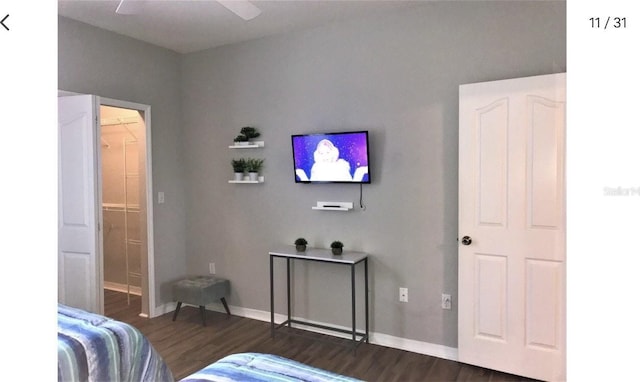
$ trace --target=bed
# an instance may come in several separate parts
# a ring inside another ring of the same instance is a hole
[[[157,382],[164,381],[173,382],[174,378],[169,368],[144,335],[131,325],[96,314],[64,305],[58,303],[58,381],[142,381]]]
[[[174,382],[175,380],[168,366],[144,335],[137,329],[129,324],[58,303],[58,382],[90,381],[105,382],[147,381],[152,382]],[[284,382],[354,382],[358,380],[272,354],[254,353],[238,353],[227,356],[184,378],[180,382],[230,381],[253,382],[279,381]]]
[[[354,382],[358,380],[304,364],[290,359],[271,354],[255,353],[238,353],[227,356],[191,375],[181,380],[180,382],[207,382],[211,381],[220,382],[225,381],[260,382],[276,381],[289,382],[299,381],[312,382]]]

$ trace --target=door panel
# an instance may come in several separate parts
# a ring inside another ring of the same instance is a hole
[[[529,120],[528,162],[528,215],[530,228],[545,228],[558,229],[561,224],[562,214],[563,176],[564,164],[562,160],[564,144],[563,140],[565,115],[564,102],[558,102],[545,98],[533,96],[527,96],[527,113],[531,116]]]
[[[476,300],[475,325],[475,335],[479,337],[483,337],[490,340],[506,340],[507,329],[506,326],[507,321],[506,317],[507,307],[507,280],[506,257],[502,256],[482,254],[477,254],[475,261],[475,288],[477,295],[474,299]]]
[[[526,342],[527,346],[544,350],[558,350],[561,344],[560,337],[562,331],[559,323],[562,322],[560,315],[562,311],[561,306],[562,298],[559,292],[562,290],[562,264],[554,261],[545,261],[528,259],[526,263],[526,300],[527,304],[526,311]]]
[[[64,304],[98,313],[103,313],[102,278],[100,252],[101,245],[97,222],[102,217],[98,207],[100,196],[97,177],[97,165],[99,160],[97,146],[97,121],[98,115],[97,102],[94,96],[82,95],[58,98],[58,137],[59,141],[58,158],[58,278],[58,301]]]
[[[507,152],[508,106],[507,99],[501,99],[479,110],[477,114],[477,121],[478,131],[477,142],[479,153],[479,170],[477,195],[479,224],[490,226],[506,226],[506,212],[507,160],[506,156]]]
[[[460,86],[459,183],[459,237],[471,236],[471,243],[459,246],[459,359],[463,362],[543,380],[563,380],[565,376],[565,178],[564,170],[565,133],[565,74],[549,75],[465,85]]]

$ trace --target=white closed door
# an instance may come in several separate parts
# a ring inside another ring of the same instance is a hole
[[[565,351],[565,288],[566,271],[565,246],[565,101],[566,75],[562,73],[498,81],[461,85],[459,96],[459,299],[458,335],[459,358],[462,362],[541,380],[558,381],[566,379]]]
[[[97,174],[99,160],[98,139],[98,119],[99,115],[98,102],[95,96],[87,95],[58,97],[58,302],[96,313],[103,313],[102,273],[101,256],[101,240],[98,223],[101,218],[99,181]]]

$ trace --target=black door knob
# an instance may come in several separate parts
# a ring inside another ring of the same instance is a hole
[[[472,239],[468,236],[464,236],[461,241],[462,244],[465,245],[470,245],[472,243]]]

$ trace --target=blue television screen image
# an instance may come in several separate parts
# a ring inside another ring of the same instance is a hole
[[[368,131],[357,131],[355,132],[342,132],[336,133],[292,135],[292,146],[295,176],[296,183],[371,183],[369,169]]]

